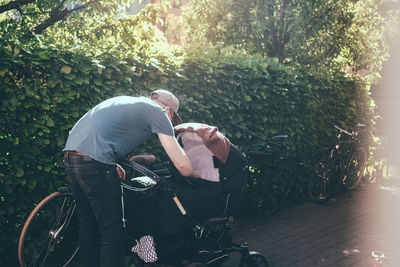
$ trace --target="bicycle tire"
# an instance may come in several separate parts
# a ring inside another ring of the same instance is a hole
[[[262,200],[262,205],[261,209],[263,214],[268,216],[277,212],[283,208],[285,204],[291,188],[294,175],[294,169],[290,159],[288,156],[281,156],[271,164],[265,167],[263,178],[259,186],[258,195]]]
[[[310,199],[314,202],[319,203],[325,202],[332,198],[340,186],[342,182],[343,172],[343,163],[340,157],[336,156],[331,157],[329,156],[325,156],[319,160],[315,166],[314,171],[313,177],[309,180],[308,187],[308,195]]]
[[[76,256],[79,250],[78,243],[78,226],[77,213],[74,211],[76,206],[71,192],[57,192],[51,194],[45,198],[33,209],[25,223],[20,236],[18,247],[18,259],[21,267],[36,266],[69,266],[76,261]]]
[[[354,189],[360,184],[361,180],[364,175],[366,166],[367,158],[367,154],[366,149],[362,147],[358,147],[355,152],[351,156],[347,166],[346,167],[346,171],[344,180],[344,184],[347,189],[348,190],[352,190]]]

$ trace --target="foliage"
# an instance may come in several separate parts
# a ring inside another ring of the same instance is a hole
[[[185,44],[190,51],[199,51],[199,48],[210,47],[222,53],[241,51],[248,54],[260,54],[265,57],[273,57],[278,58],[280,62],[295,62],[312,67],[316,67],[318,72],[323,68],[336,68],[341,69],[347,65],[356,66],[356,70],[366,70],[370,75],[371,81],[376,81],[383,62],[387,57],[387,41],[386,35],[393,31],[390,25],[399,19],[399,6],[389,10],[386,6],[392,0],[377,0],[355,1],[341,0],[337,1],[303,0],[194,0],[186,8],[184,13],[186,20],[183,25],[186,30]]]
[[[109,97],[123,94],[136,95],[148,95],[152,88],[163,87],[172,90],[182,100],[180,113],[185,121],[194,121],[217,125],[235,144],[244,145],[248,139],[233,128],[230,122],[238,123],[266,136],[281,133],[289,134],[288,146],[305,166],[310,167],[333,139],[332,123],[349,128],[357,122],[369,123],[373,118],[366,87],[356,76],[347,77],[340,73],[311,74],[308,69],[297,65],[281,65],[277,60],[254,56],[213,56],[198,58],[187,58],[183,64],[151,64],[130,58],[125,59],[105,54],[97,57],[87,56],[85,50],[68,51],[53,47],[41,47],[40,43],[25,46],[13,41],[2,39],[0,43],[0,94],[1,98],[0,137],[1,141],[0,158],[0,215],[2,219],[1,242],[0,255],[14,255],[6,260],[15,262],[15,244],[24,221],[35,204],[59,186],[66,183],[62,160],[62,149],[69,130],[80,116],[100,101]],[[152,152],[162,159],[166,158],[155,138],[134,152]],[[14,262],[3,262],[2,265],[12,266]],[[297,190],[301,191],[301,181],[299,181]]]
[[[167,60],[173,60],[172,53],[179,59],[179,51],[173,49],[169,47],[163,34],[158,30],[156,26],[161,15],[161,10],[159,6],[155,5],[149,5],[136,16],[127,16],[121,13],[114,17],[110,16],[105,17],[95,14],[91,17],[88,17],[84,14],[79,14],[64,22],[57,28],[46,33],[45,38],[52,43],[60,42],[74,50],[75,46],[88,51],[93,54],[100,55],[106,52],[121,58],[141,58],[141,60],[149,60],[161,62]]]
[[[196,42],[204,53],[205,41],[210,42],[219,50],[183,59],[182,52],[178,49],[167,46],[164,38],[154,25],[159,23],[160,10],[152,4],[136,16],[127,17],[118,13],[119,6],[113,1],[79,1],[79,5],[59,5],[60,1],[8,1],[0,0],[0,102],[0,186],[0,206],[1,228],[0,265],[14,266],[17,239],[23,223],[35,204],[59,186],[66,183],[61,152],[69,130],[82,115],[95,104],[109,97],[123,94],[147,96],[154,87],[165,87],[175,92],[181,100],[181,114],[183,119],[217,125],[235,144],[244,145],[248,139],[234,129],[230,122],[238,123],[266,136],[281,133],[289,134],[288,147],[297,154],[299,163],[309,168],[333,139],[332,123],[349,129],[357,122],[371,123],[372,113],[367,85],[355,76],[348,76],[337,70],[310,72],[308,58],[314,59],[329,47],[316,47],[300,38],[276,43],[271,41],[274,35],[279,40],[278,2],[271,1],[274,17],[266,21],[275,27],[267,28],[257,20],[265,10],[255,9],[257,2],[227,1],[200,2],[211,4],[215,11],[202,4],[196,8],[206,13],[193,13],[193,21],[187,25],[192,29],[200,21],[196,32],[201,38],[190,36],[192,43]],[[316,15],[328,8],[322,1],[306,2],[287,2],[286,20],[289,26],[284,30],[294,36],[299,34],[300,4],[321,4]],[[134,152],[151,152],[163,159],[166,158],[155,138]],[[50,19],[52,15],[65,9],[69,10],[65,16],[37,32],[38,27]],[[336,36],[326,20],[327,25],[310,29],[310,36],[318,36],[323,29]],[[1,13],[1,8],[10,3],[27,3]],[[274,30],[268,40],[260,39],[262,31]],[[218,12],[232,9],[237,10],[220,17]],[[242,55],[229,56],[229,51],[243,51]],[[372,17],[374,12],[364,14],[365,21]],[[347,3],[340,1],[333,5],[338,8]],[[367,37],[371,28],[361,33]],[[279,61],[293,61],[285,66]],[[243,21],[240,27],[235,21]],[[302,60],[308,64],[296,64]],[[300,180],[298,187],[299,192],[302,185]],[[250,29],[251,37],[245,34]],[[245,23],[249,14],[249,24]],[[85,8],[75,9],[86,4]]]
[[[171,48],[167,43],[165,38],[156,25],[161,24],[162,5],[149,5],[137,15],[128,16],[123,13],[121,5],[131,3],[135,0],[117,1],[81,1],[77,4],[48,0],[46,4],[31,3],[27,5],[23,5],[18,9],[12,9],[0,15],[0,25],[4,30],[4,34],[0,33],[0,36],[13,39],[25,44],[40,42],[42,46],[58,46],[65,49],[85,51],[87,55],[95,56],[102,55],[105,51],[122,59],[127,58],[137,58],[150,64],[174,64],[181,59],[181,52],[177,49]],[[43,14],[54,13],[56,8],[61,9],[63,8],[68,11],[65,17],[56,22],[57,27],[51,25],[43,31],[32,33],[33,24],[43,23],[47,17]]]
[[[25,219],[36,203],[59,186],[66,184],[62,151],[68,132],[79,118],[94,105],[109,97],[122,94],[135,95],[149,95],[150,87],[161,83],[166,71],[164,67],[132,59],[121,60],[110,55],[103,55],[97,58],[87,56],[86,51],[76,49],[72,52],[53,47],[42,47],[39,43],[24,46],[19,43],[2,39],[0,43],[0,100],[0,137],[1,141],[0,158],[0,192],[1,242],[0,255],[8,254],[13,256],[6,259],[2,256],[0,260],[8,262],[0,265],[15,266],[17,238]],[[166,66],[171,74],[176,73],[172,66]],[[151,142],[141,149],[152,150],[145,147],[155,145]]]
[[[333,124],[337,124],[350,129],[358,122],[368,124],[370,127],[373,120],[373,109],[366,85],[358,76],[347,76],[340,72],[323,73],[316,75],[300,65],[283,65],[272,59],[265,59],[261,57],[244,55],[245,56],[220,56],[216,57],[187,59],[184,65],[182,65],[184,80],[169,80],[168,87],[178,91],[183,97],[183,114],[188,116],[192,120],[218,125],[235,143],[243,145],[247,142],[247,136],[243,136],[229,123],[232,122],[244,126],[266,137],[282,133],[289,134],[288,144],[291,150],[296,152],[301,160],[311,165],[324,151],[325,144],[335,141],[330,139],[334,133]]]
[[[104,0],[83,0],[77,1],[61,0],[44,0],[40,1],[30,0],[16,0],[12,1],[2,0],[0,3],[0,14],[5,14],[4,18],[7,18],[5,25],[9,26],[19,36],[29,39],[41,34],[46,30],[61,21],[67,20],[68,18],[77,14],[85,14],[86,16],[97,15],[103,16],[115,13],[121,8],[121,5],[127,5],[135,0],[124,0],[120,1]],[[8,32],[12,32],[10,29]]]

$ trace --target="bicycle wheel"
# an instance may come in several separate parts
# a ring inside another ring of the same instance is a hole
[[[316,164],[314,173],[313,178],[309,180],[308,189],[308,194],[311,200],[315,202],[324,202],[330,199],[335,193],[340,186],[342,179],[343,165],[342,161],[339,157],[335,156],[331,157],[329,156],[325,156]]]
[[[349,190],[352,190],[356,188],[359,184],[365,172],[366,165],[367,159],[367,153],[365,149],[366,148],[360,147],[356,149],[356,150],[352,155],[346,167],[346,171],[345,175],[344,182],[345,187]]]
[[[264,256],[260,253],[255,251],[250,251],[248,255],[242,260],[241,261],[240,266],[243,267],[267,267],[269,266],[267,261]]]
[[[268,166],[264,166],[262,171],[263,175],[261,182],[260,180],[259,188],[257,188],[258,194],[262,201],[262,207],[261,205],[262,212],[266,215],[270,215],[279,211],[284,205],[287,198],[289,194],[292,182],[294,175],[294,169],[289,157],[285,156],[282,156],[276,160],[269,165]]]
[[[71,266],[77,257],[75,257],[78,251],[78,224],[77,215],[75,211],[75,203],[70,192],[55,192],[48,196],[40,202],[30,214],[22,230],[19,241],[18,250],[18,258],[21,266],[47,266],[51,267],[60,266]]]

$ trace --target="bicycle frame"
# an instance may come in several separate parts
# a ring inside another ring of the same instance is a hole
[[[163,181],[163,178],[139,164],[127,161],[123,162],[132,169],[134,173],[139,172],[145,176],[135,177],[131,179],[140,187],[136,187],[121,183],[122,194],[121,199],[123,214],[122,220],[128,237],[132,225],[126,225],[124,199],[124,192],[126,189],[138,192],[143,192],[151,188],[157,184],[162,185],[162,188],[156,191],[162,190],[172,198],[182,214],[191,221],[193,227],[195,239],[211,240],[212,235],[219,231],[218,236],[213,242],[213,249],[209,251],[201,250],[199,253],[208,253],[206,258],[201,254],[204,266],[228,257],[230,253],[237,252],[241,253],[240,266],[253,266],[266,267],[268,264],[264,256],[256,251],[249,251],[247,243],[239,244],[233,243],[228,232],[233,221],[233,217],[213,217],[199,224],[195,221],[183,207],[176,195],[169,187],[167,181]],[[53,203],[54,198],[63,200],[56,220],[60,222],[56,228],[52,227],[47,231],[45,227],[43,233],[52,239],[43,239],[45,247],[48,252],[41,258],[39,266],[47,266],[47,256],[54,252],[54,247],[47,247],[48,242],[55,243],[57,246],[64,243],[63,232],[71,226],[71,218],[76,218],[77,213],[75,209],[76,205],[74,201],[69,187],[61,187],[55,192],[43,199],[31,213],[24,226],[20,239],[18,250],[19,259],[21,266],[26,267],[24,250],[26,245],[24,242],[27,232],[30,228],[31,224],[31,218],[37,218],[37,212],[39,211],[49,203]],[[73,249],[62,262],[64,267],[75,260],[79,249],[75,241],[69,248]],[[130,261],[136,266],[148,266],[139,259],[140,256],[128,255]],[[220,245],[221,239],[226,233],[228,236],[227,240],[230,242],[230,246]],[[76,234],[78,225],[75,223],[71,230]],[[68,212],[64,212],[65,202],[71,200],[67,206]],[[62,220],[58,219],[60,215],[65,215],[64,213],[68,215]],[[58,250],[63,254],[66,253],[65,249]],[[219,250],[214,250],[214,246],[218,246]],[[38,252],[40,258],[41,249],[39,248]],[[192,266],[190,263],[184,266]],[[54,259],[60,260],[59,256]],[[30,267],[32,262],[28,262]],[[193,265],[197,265],[197,261]],[[61,266],[57,264],[53,266]]]
[[[316,163],[313,178],[309,180],[308,190],[308,194],[313,201],[317,202],[323,202],[329,200],[335,193],[342,183],[349,190],[355,189],[361,180],[364,169],[367,156],[366,150],[362,146],[361,141],[358,136],[359,132],[359,129],[365,127],[363,124],[357,124],[351,133],[335,125],[334,126],[339,132],[336,136],[335,145],[330,150],[328,155],[324,156]],[[343,136],[349,137],[348,139],[344,140]]]
[[[284,154],[286,150],[285,146],[280,141],[287,139],[288,135],[277,135],[270,138],[266,140],[245,128],[241,126],[235,125],[233,126],[237,127],[240,131],[244,132],[257,140],[256,142],[252,141],[247,143],[242,151],[246,155],[250,155],[263,157],[271,159],[271,161],[279,155]]]
[[[363,127],[365,126],[361,124],[359,124],[355,126],[355,130],[351,132],[351,133],[335,125],[334,127],[338,130],[339,130],[339,134],[337,135],[336,144],[332,149],[331,152],[330,156],[333,157],[333,154],[335,150],[343,162],[344,170],[344,177],[342,177],[344,184],[346,181],[347,175],[347,171],[349,168],[353,154],[355,153],[357,148],[361,145],[361,141],[358,137],[358,132],[359,134],[358,128]],[[343,154],[343,149],[339,149],[341,148],[343,144],[348,144],[345,161],[342,156]],[[350,137],[351,139],[346,141],[342,140],[342,135],[343,133]]]

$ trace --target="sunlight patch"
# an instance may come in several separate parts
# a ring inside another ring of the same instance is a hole
[[[380,186],[379,189],[381,189],[383,191],[388,192],[392,195],[395,195],[400,196],[400,188],[396,186]]]
[[[348,255],[357,254],[361,252],[360,250],[355,248],[356,249],[348,249],[342,250],[342,253],[346,255]]]

